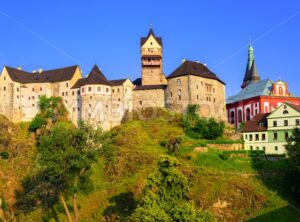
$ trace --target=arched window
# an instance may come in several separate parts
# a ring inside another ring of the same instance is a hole
[[[283,113],[284,114],[289,114],[288,110],[284,110]]]
[[[234,111],[231,111],[230,116],[230,123],[233,124],[235,123],[235,115]]]
[[[243,121],[243,119],[242,110],[239,110],[238,113],[238,121],[239,123]]]
[[[283,88],[281,87],[279,87],[279,95],[283,95]]]
[[[251,119],[251,115],[250,108],[247,108],[246,111],[246,121],[249,121]]]

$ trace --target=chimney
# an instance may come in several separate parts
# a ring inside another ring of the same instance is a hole
[[[186,62],[186,59],[184,57],[182,60],[182,63]]]
[[[22,70],[22,67],[20,66],[17,67],[18,70]]]
[[[38,71],[38,73],[42,73],[43,69],[42,71],[42,68],[39,68]]]
[[[38,71],[34,70],[33,69],[32,73],[36,73]]]

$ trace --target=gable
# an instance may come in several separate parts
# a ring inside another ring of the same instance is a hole
[[[268,116],[268,119],[278,118],[287,117],[300,116],[300,112],[295,109],[292,107],[287,103],[284,103],[282,104]],[[284,113],[285,111],[285,115]]]
[[[151,34],[142,46],[143,50],[145,48],[161,48],[161,46],[153,35]]]

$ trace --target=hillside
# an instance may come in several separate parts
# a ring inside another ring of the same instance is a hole
[[[0,157],[0,199],[6,203],[8,210],[15,202],[15,190],[20,189],[22,179],[32,168],[35,155],[35,150],[34,146],[35,142],[33,135],[28,135],[26,124],[20,124],[19,126],[9,122],[7,118],[1,115],[0,116],[0,153],[8,153],[8,159]],[[1,211],[0,214],[1,217]]]
[[[300,213],[289,206],[289,196],[282,188],[285,182],[284,177],[287,164],[285,159],[276,162],[266,159],[262,161],[256,162],[255,156],[243,152],[239,153],[224,153],[216,149],[211,145],[207,148],[207,152],[195,152],[194,147],[204,147],[208,144],[218,143],[222,140],[216,141],[194,140],[185,135],[180,124],[181,116],[170,113],[164,110],[159,110],[156,118],[146,121],[139,120],[135,114],[127,119],[124,124],[113,129],[106,136],[106,141],[103,146],[101,158],[93,167],[93,175],[94,189],[92,193],[79,196],[79,213],[80,221],[125,221],[132,212],[141,196],[148,175],[156,171],[156,162],[161,154],[170,152],[164,145],[181,137],[179,152],[174,154],[180,162],[180,170],[188,177],[190,187],[189,196],[196,203],[196,207],[210,211],[218,221],[299,221]],[[0,192],[8,201],[8,205],[13,203],[13,190],[19,188],[20,180],[25,173],[29,173],[32,162],[33,151],[32,146],[32,137],[28,138],[20,128],[11,124],[10,127],[14,127],[11,135],[6,128],[1,128],[0,135],[9,135],[12,153],[22,144],[22,152],[10,160],[0,160],[1,171],[7,175],[14,178],[15,185],[5,185],[6,181],[1,177]],[[54,209],[46,213],[38,209],[26,215],[19,215],[20,221],[65,221],[61,206],[57,205]],[[11,190],[9,195],[5,194],[7,186]],[[224,140],[229,144],[235,141]]]

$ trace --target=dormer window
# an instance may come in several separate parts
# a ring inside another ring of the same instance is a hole
[[[283,113],[284,114],[289,114],[288,110],[284,110]]]

